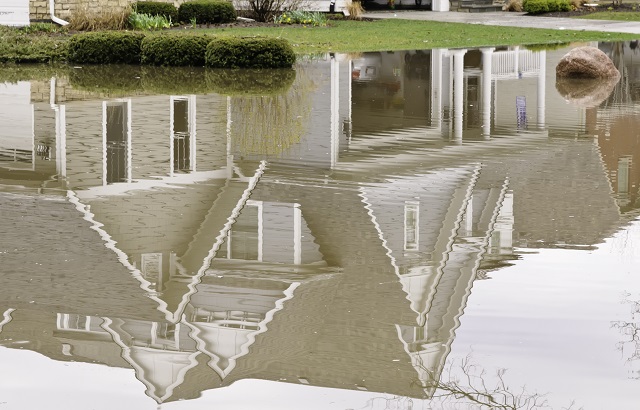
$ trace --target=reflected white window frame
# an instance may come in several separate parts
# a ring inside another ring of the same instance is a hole
[[[264,238],[263,229],[263,212],[264,206],[263,201],[247,200],[245,206],[248,207],[250,206],[258,208],[258,257],[257,261],[262,263],[263,259],[263,242]],[[226,259],[232,259],[232,238],[233,224],[227,233],[226,244]]]
[[[419,202],[415,201],[405,201],[404,210],[404,251],[414,251],[418,250],[419,246]],[[414,216],[410,221],[409,217],[412,215]]]
[[[107,107],[110,105],[124,105],[126,108],[125,112],[127,113],[127,126],[126,130],[127,140],[127,183],[131,183],[132,179],[132,149],[131,145],[132,127],[132,102],[130,98],[128,99],[117,99],[109,101],[103,101],[102,112],[103,153],[102,162],[103,160],[103,171],[102,180],[103,186],[107,186]]]
[[[157,283],[162,283],[162,277],[163,273],[162,271],[163,257],[162,253],[142,253],[141,256],[141,263],[140,270],[147,281],[150,274],[155,274],[154,278],[157,280]],[[155,268],[155,272],[149,270]]]
[[[625,156],[618,159],[617,182],[617,194],[628,194],[630,190],[629,187],[629,182],[630,172],[632,164],[632,158],[629,156]]]
[[[175,101],[186,101],[188,108],[188,131],[189,135],[190,161],[190,171],[194,172],[197,170],[196,161],[196,95],[184,95],[182,96],[170,96],[170,111],[169,115],[170,119],[170,170],[169,175],[173,176],[175,171],[174,164],[174,152],[175,130],[174,120],[175,118]]]
[[[150,334],[151,338],[151,346],[159,346],[158,340],[159,338],[163,340],[170,341],[174,342],[176,350],[180,350],[180,338],[181,324],[179,323],[174,324],[169,322],[165,322],[161,324],[157,322],[152,322]],[[161,326],[175,326],[173,337],[172,339],[163,338],[159,333]]]
[[[98,321],[102,322],[101,318],[76,314],[57,313],[57,330],[79,332],[100,333],[107,332],[103,330],[92,330],[91,327],[92,321],[94,322]],[[84,328],[79,328],[76,326],[71,326],[73,318],[85,318]],[[101,322],[98,326],[102,329]]]

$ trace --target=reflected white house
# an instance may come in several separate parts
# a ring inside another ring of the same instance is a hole
[[[56,164],[41,181],[61,180],[69,198],[140,286],[140,294],[153,300],[164,322],[146,316],[112,317],[108,311],[87,315],[70,309],[54,318],[58,352],[68,360],[92,360],[110,351],[108,364],[133,367],[151,397],[159,403],[195,396],[204,389],[228,385],[243,378],[253,377],[333,387],[377,390],[415,397],[431,396],[453,341],[474,282],[515,258],[514,247],[527,245],[516,233],[527,231],[531,241],[557,242],[557,228],[537,223],[527,210],[546,201],[566,204],[586,198],[603,211],[591,229],[593,243],[613,220],[608,194],[571,182],[575,195],[547,201],[548,184],[534,184],[553,156],[565,151],[548,147],[546,52],[486,48],[478,50],[432,50],[428,52],[377,53],[352,61],[345,56],[330,56],[317,67],[318,84],[311,99],[322,126],[310,128],[291,146],[274,155],[247,154],[233,144],[232,122],[252,119],[232,117],[233,98],[217,95],[166,95],[54,103],[36,107],[24,98],[17,98],[24,122],[50,124],[55,133],[55,149],[37,148],[35,132],[25,131],[19,139],[1,138],[3,168],[37,170],[39,151]],[[547,172],[567,177],[560,184],[588,168],[591,181],[601,182],[594,170],[602,165],[594,146],[585,144],[574,158]],[[573,245],[578,243],[568,213],[558,219]],[[502,100],[495,90],[522,81],[522,89],[514,91]],[[522,96],[536,100],[535,119],[518,100]],[[397,379],[390,381],[384,364],[394,363]],[[5,312],[0,329],[11,327],[11,309]],[[525,140],[520,133],[526,125],[537,124]],[[527,197],[530,191],[542,198],[538,203]],[[27,94],[23,84],[10,93]],[[192,374],[199,383],[184,385]]]

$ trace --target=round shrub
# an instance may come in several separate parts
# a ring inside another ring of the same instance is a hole
[[[91,32],[73,35],[68,42],[68,60],[73,63],[90,64],[109,64],[116,63],[135,64],[140,63],[141,57],[141,43],[144,37],[143,33],[123,32]]]
[[[169,66],[205,66],[205,54],[208,43],[211,41],[211,37],[200,35],[158,35],[156,36],[148,36],[142,41],[141,48],[141,60],[142,64]]]
[[[291,68],[295,62],[296,57],[292,47],[289,42],[283,39],[269,38],[222,38],[212,40],[207,47],[205,58],[206,66],[217,68]]]
[[[133,4],[133,10],[140,14],[146,14],[154,16],[162,16],[166,18],[171,20],[171,22],[178,22],[178,10],[173,4],[160,2],[148,1],[140,1]]]
[[[183,3],[179,8],[179,20],[184,23],[192,22],[195,18],[196,24],[212,24],[227,23],[235,21],[237,17],[236,11],[233,5],[230,1],[220,0],[194,0]]]
[[[569,0],[548,0],[548,4],[549,12],[553,12],[557,11],[562,12],[571,11],[571,5]]]
[[[539,14],[549,12],[549,7],[548,0],[523,0],[523,10],[530,14]]]

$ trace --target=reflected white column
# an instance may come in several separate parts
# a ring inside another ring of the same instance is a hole
[[[175,127],[174,123],[175,117],[175,103],[176,97],[170,96],[170,111],[169,115],[170,119],[169,154],[169,177],[173,177],[175,169],[174,164],[175,164],[174,160],[175,144]]]
[[[501,252],[498,253],[507,254],[512,252],[513,244],[513,236],[514,214],[513,205],[514,207],[514,196],[512,191],[505,192],[505,194],[494,225],[494,231],[499,234],[498,239],[499,237],[498,245]]]
[[[492,89],[492,68],[493,52],[496,48],[481,48],[482,56],[482,102],[483,134],[486,140],[490,138],[491,128]]]
[[[125,99],[127,110],[127,130],[126,128],[127,136],[127,172],[127,183],[132,183],[132,121],[132,103],[131,99]]]
[[[56,80],[53,76],[50,81],[50,105],[54,112],[56,146],[56,171],[57,175],[63,178],[66,178],[66,105],[56,105]]]
[[[196,121],[197,117],[197,108],[196,103],[197,99],[195,95],[190,95],[189,98],[188,112],[189,120],[190,147],[190,165],[191,171],[196,172],[197,170],[197,146],[196,141],[197,129],[197,125]]]
[[[466,232],[466,236],[471,237],[473,233],[473,195],[471,195],[467,204],[467,205],[464,217],[464,224]]]
[[[232,151],[231,146],[232,148],[231,127],[232,123],[231,112],[231,97],[227,95],[227,113],[226,111],[227,119],[226,129],[227,145],[227,179],[231,179],[233,176],[233,158]]]
[[[434,128],[439,130],[442,126],[442,118],[443,112],[442,102],[443,80],[443,55],[445,51],[444,49],[433,49],[431,53],[431,123]]]
[[[467,52],[466,48],[461,50],[456,50],[450,51],[454,59],[454,135],[454,139],[461,144],[462,140],[463,116],[463,106],[464,100],[463,96],[464,88],[464,56]]]
[[[296,203],[293,208],[294,214],[294,264],[298,265],[302,264],[302,215],[300,205]]]
[[[352,121],[352,111],[353,99],[352,94],[353,82],[353,78],[352,74],[353,70],[353,61],[349,59],[349,70],[348,77],[349,81],[348,92],[348,138],[347,142],[350,144],[351,142],[353,126]]]
[[[335,58],[335,56],[331,56],[331,103],[330,126],[331,148],[331,167],[333,168],[337,164],[339,148],[339,63]]]
[[[514,60],[513,62],[514,72],[517,78],[519,78],[520,77],[519,72],[519,55],[520,47],[516,45],[513,49],[514,51],[513,56]]]
[[[546,51],[539,51],[538,56],[539,62],[537,86],[537,113],[538,125],[540,128],[544,128],[546,123],[546,117],[545,113],[546,105]]]

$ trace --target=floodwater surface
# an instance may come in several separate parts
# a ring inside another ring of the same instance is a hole
[[[601,44],[622,73],[620,82],[556,82],[554,65],[570,48],[541,50],[522,47],[340,54],[303,59],[290,71],[205,71],[200,69],[0,67],[0,410],[47,409],[580,409],[637,409],[640,405],[640,68],[635,44]]]

